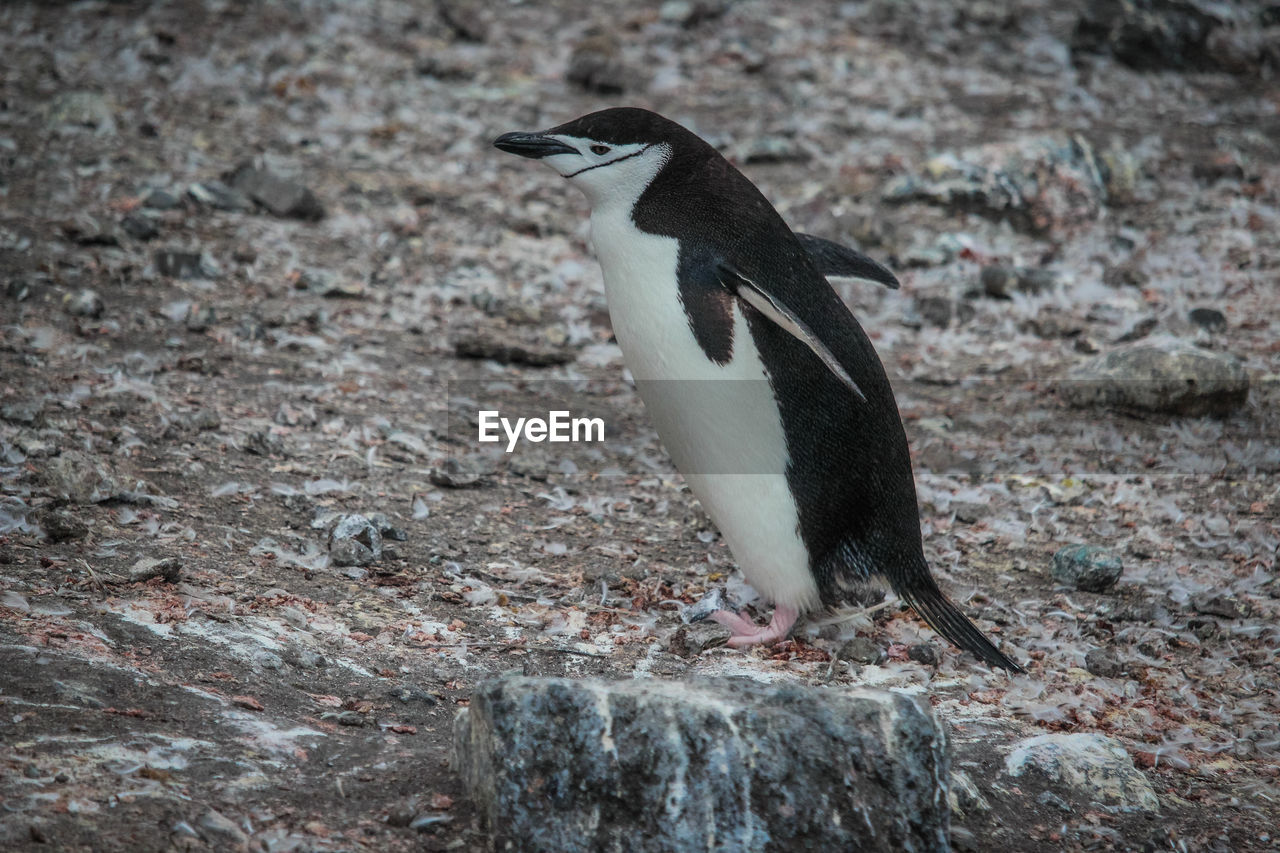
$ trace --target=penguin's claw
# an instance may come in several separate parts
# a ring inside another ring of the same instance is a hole
[[[718,623],[730,629],[732,635],[727,642],[730,647],[737,648],[760,644],[770,644],[785,639],[790,632],[798,616],[798,610],[783,606],[776,606],[770,624],[766,627],[761,627],[739,615],[722,609],[711,614],[711,618]]]
[[[721,609],[710,614],[710,618],[730,630],[734,636],[746,635],[761,630],[755,623],[731,611]]]

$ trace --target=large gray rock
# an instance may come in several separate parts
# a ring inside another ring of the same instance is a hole
[[[1031,138],[942,153],[923,164],[918,173],[900,175],[886,186],[883,196],[887,203],[925,202],[955,210],[972,211],[991,218],[1008,221],[1016,229],[1039,234],[1096,220],[1105,208],[1113,182],[1123,176],[1088,141],[1079,136],[1065,137],[1052,136]]]
[[[1275,48],[1280,42],[1280,30],[1274,26],[1274,14],[1265,3],[1217,2],[1210,0],[1087,0],[1082,6],[1070,43],[1073,54],[1107,52],[1124,64],[1142,71],[1166,70],[1223,71],[1236,74],[1257,74],[1280,61]]]
[[[927,706],[900,694],[872,689],[834,690],[791,685],[765,685],[743,679],[712,679],[692,683],[643,680],[622,682],[506,677],[482,683],[455,722],[454,761],[488,825],[493,849],[534,851],[857,850],[935,851],[949,849],[948,754],[944,731]]]
[[[1144,775],[1135,767],[1129,754],[1117,741],[1096,733],[1065,734],[1055,733],[1028,738],[1017,743],[1006,759],[1005,771],[1009,776],[1026,781],[1033,777],[1055,789],[1065,789],[1069,799],[1088,804],[1099,804],[1123,811],[1158,811],[1159,803],[1153,788]]]
[[[1116,350],[1086,361],[1069,370],[1060,392],[1068,402],[1078,406],[1114,406],[1139,410],[1195,416],[1228,414],[1244,404],[1248,396],[1249,376],[1240,361],[1229,354],[1203,350],[1171,338]]]

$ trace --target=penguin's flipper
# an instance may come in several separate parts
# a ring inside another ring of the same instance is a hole
[[[767,318],[810,348],[834,375],[863,401],[867,400],[864,393],[830,349],[800,316],[725,261],[721,260],[715,265],[722,284],[732,292]]]
[[[819,273],[826,277],[849,278],[863,280],[883,285],[891,289],[898,289],[900,284],[893,272],[883,265],[860,252],[819,237],[797,232],[795,234]]]

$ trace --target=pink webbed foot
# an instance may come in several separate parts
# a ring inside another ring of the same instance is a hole
[[[711,618],[731,631],[732,635],[727,642],[730,647],[737,648],[760,644],[771,644],[786,638],[790,632],[798,616],[798,610],[783,606],[776,606],[770,624],[766,627],[758,626],[753,622],[737,614],[724,610],[715,611],[711,614]]]

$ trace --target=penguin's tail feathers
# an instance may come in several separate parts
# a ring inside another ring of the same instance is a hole
[[[923,565],[920,571],[911,572],[911,578],[905,583],[893,583],[896,592],[936,631],[958,647],[971,652],[991,666],[1003,668],[1012,673],[1023,673],[1025,669],[1000,651],[974,623],[952,602],[945,596],[928,570],[927,565]]]

